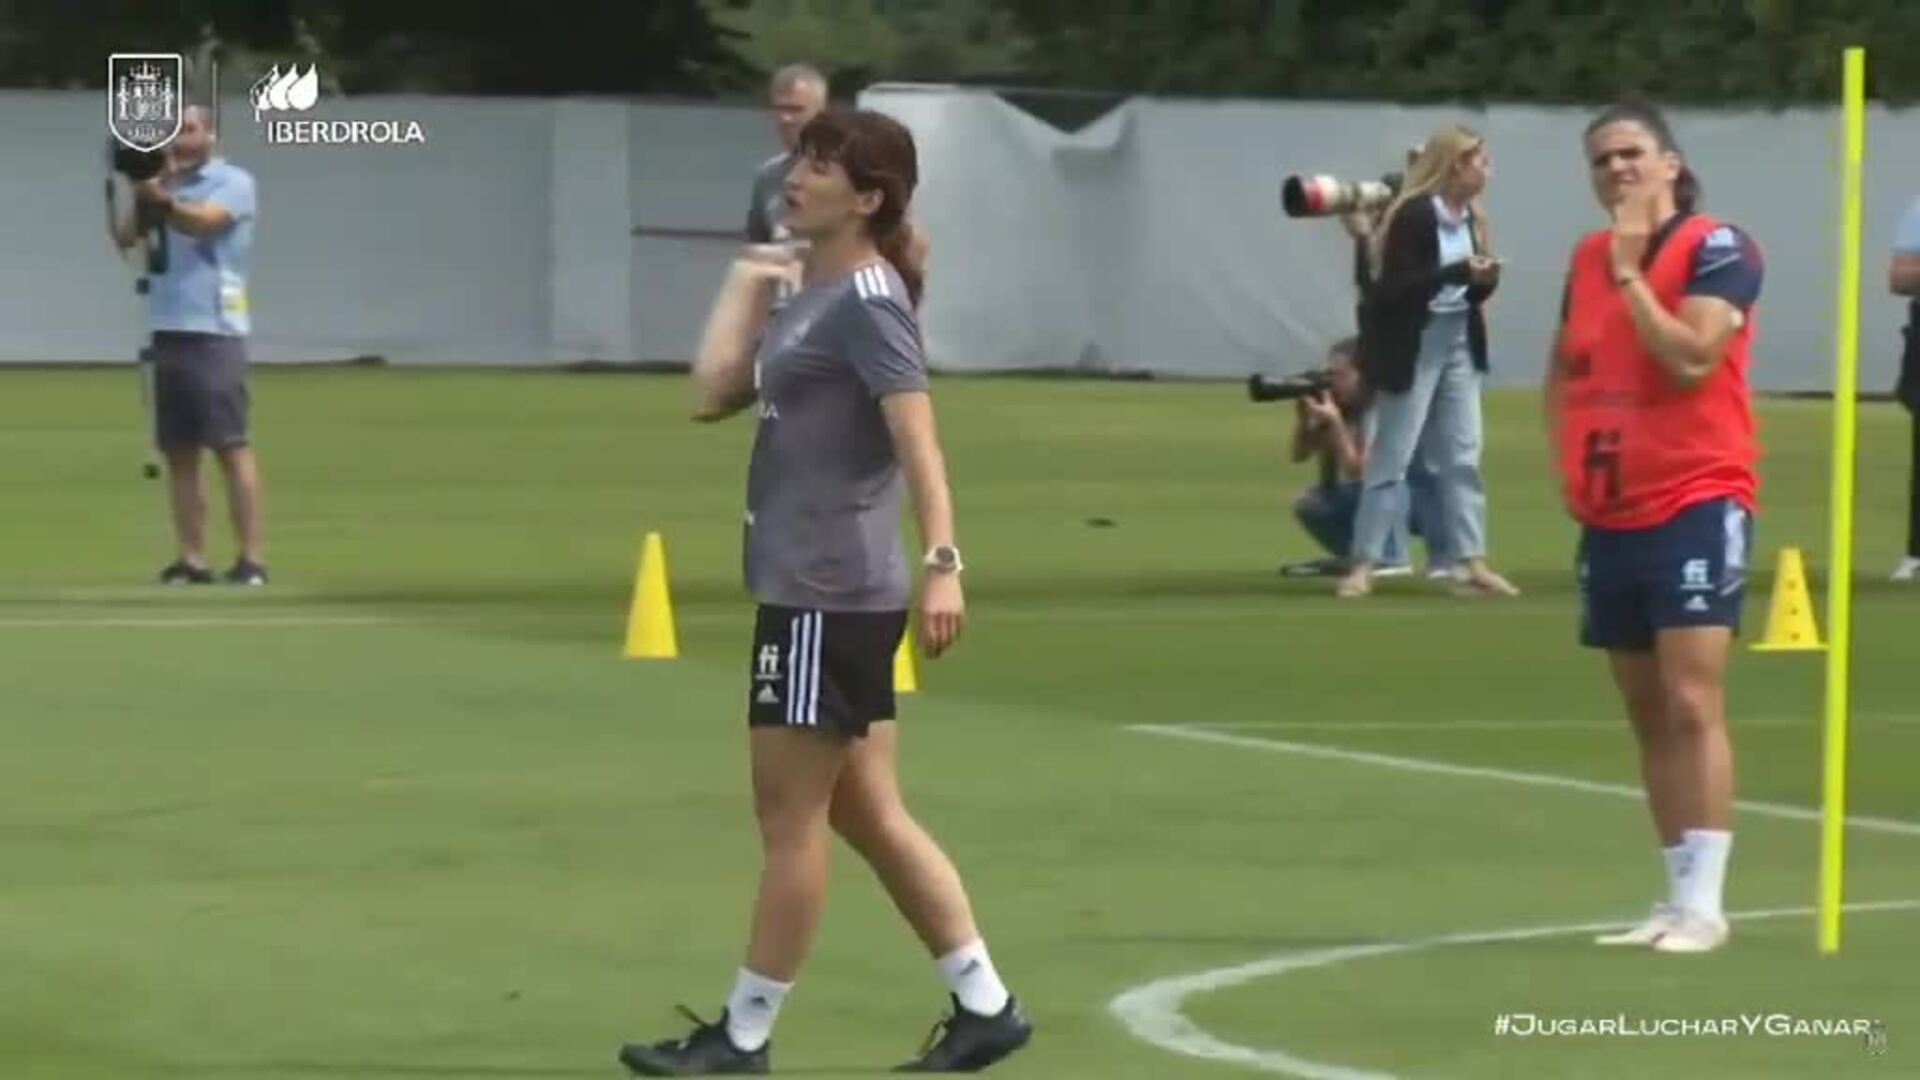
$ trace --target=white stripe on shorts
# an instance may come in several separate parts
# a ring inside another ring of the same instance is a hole
[[[788,726],[794,726],[798,694],[801,649],[803,642],[802,637],[805,614],[790,618],[784,722]]]
[[[790,624],[786,710],[784,719],[787,726],[817,726],[817,709],[822,629],[822,613],[806,612],[794,616]]]
[[[803,722],[805,726],[818,727],[817,707],[819,696],[820,670],[822,639],[824,635],[823,614],[818,611],[809,615],[813,625],[808,636],[809,644],[808,671],[805,708]]]

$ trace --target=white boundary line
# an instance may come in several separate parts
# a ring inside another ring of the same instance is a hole
[[[1132,725],[1124,730],[1143,734],[1368,765],[1390,769],[1578,791],[1641,800],[1646,796],[1640,787],[1538,773],[1459,764],[1323,745],[1224,733],[1196,728],[1181,728],[1158,725]],[[1818,809],[1763,801],[1739,800],[1735,805],[1742,812],[1759,816],[1818,822],[1822,817]],[[1849,816],[1846,823],[1853,828],[1906,835],[1920,835],[1920,823],[1880,817]]]
[[[1307,1059],[1276,1049],[1263,1050],[1229,1043],[1210,1035],[1185,1016],[1181,1009],[1189,998],[1303,970],[1336,966],[1355,960],[1420,952],[1444,947],[1501,943],[1602,932],[1623,928],[1632,923],[1593,923],[1452,934],[1407,941],[1333,947],[1273,956],[1244,964],[1156,980],[1122,992],[1109,1003],[1109,1010],[1132,1035],[1163,1050],[1200,1059],[1246,1066],[1303,1080],[1401,1080],[1396,1075]],[[1817,908],[1802,907],[1729,913],[1730,921],[1751,921],[1816,915]],[[1847,904],[1843,910],[1856,913],[1920,910],[1920,900]]]
[[[97,599],[125,601],[99,614],[0,615],[0,628],[170,627],[184,623],[205,627],[249,625],[238,610],[277,603],[286,612],[279,625],[344,625],[333,620],[346,616],[312,615],[307,623],[299,623],[300,601],[324,601],[326,593],[271,587],[273,596],[240,597],[208,604],[196,598],[159,595],[165,587],[155,586],[145,594],[121,588],[92,595],[81,591],[47,597],[0,598],[0,610],[58,612],[64,598],[84,603]],[[620,600],[593,610],[582,608],[554,612],[518,610],[512,601],[486,601],[473,604],[428,602],[391,604],[393,614],[380,616],[398,624],[483,620],[526,620],[583,621],[596,616],[605,620],[617,640],[628,613]],[[998,609],[976,616],[981,625],[1046,623],[1055,624],[1102,623],[1139,614],[1147,603]],[[1283,621],[1289,613],[1278,608],[1183,606],[1178,601],[1152,607],[1155,619],[1170,624],[1234,621]],[[751,624],[751,602],[722,608],[700,607],[676,612],[678,625],[707,627]],[[1312,614],[1315,619],[1360,613],[1358,607],[1330,607]],[[1430,609],[1439,614],[1447,609],[1410,608],[1394,617],[1412,617]],[[230,617],[213,609],[230,605],[237,612]],[[362,608],[378,606],[378,600],[352,604]],[[181,613],[168,620],[168,610]],[[406,614],[417,607],[421,614]]]
[[[441,620],[387,616],[326,616],[304,615],[273,616],[269,615],[241,616],[150,615],[146,616],[35,617],[0,618],[0,629],[95,628],[283,628],[349,626],[387,626],[427,623]]]
[[[1581,730],[1625,732],[1628,725],[1622,720],[1454,720],[1422,721],[1324,721],[1203,721],[1157,725],[1166,728],[1230,731],[1398,732],[1421,733],[1464,731],[1496,731],[1515,732]],[[1729,721],[1734,731],[1751,728],[1818,728],[1821,718],[1811,710],[1806,716],[1772,715],[1739,715]],[[1868,722],[1876,726],[1920,726],[1920,714],[1854,712],[1850,718],[1852,723]]]
[[[1109,1002],[1109,1010],[1133,1036],[1162,1049],[1189,1057],[1239,1065],[1307,1080],[1402,1080],[1396,1075],[1306,1059],[1280,1050],[1263,1050],[1230,1043],[1209,1034],[1182,1013],[1188,998],[1302,970],[1333,966],[1361,959],[1418,952],[1442,947],[1508,942],[1609,931],[1634,924],[1615,922],[1510,929],[1452,934],[1408,941],[1334,947],[1270,957],[1248,963],[1155,980],[1124,991]],[[1523,784],[1640,799],[1644,792],[1632,787],[1536,773],[1462,765],[1313,744],[1236,735],[1189,726],[1133,725],[1124,730],[1137,733],[1349,762],[1399,770]],[[1819,812],[1790,805],[1743,801],[1735,804],[1747,813],[1799,820],[1820,820]],[[1849,817],[1852,827],[1920,836],[1920,824],[1890,819]],[[1801,907],[1730,913],[1729,920],[1742,921],[1817,915],[1817,908]],[[1920,899],[1843,905],[1843,910],[1854,912],[1920,910]]]

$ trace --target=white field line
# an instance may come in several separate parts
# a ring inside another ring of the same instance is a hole
[[[1564,730],[1626,731],[1626,722],[1622,720],[1444,720],[1436,721],[1254,721],[1168,723],[1159,727],[1221,731],[1385,732],[1432,733],[1480,731],[1495,732],[1559,731]],[[1805,716],[1771,715],[1733,715],[1728,722],[1735,731],[1745,728],[1811,728],[1821,724],[1818,715],[1810,713]],[[1854,713],[1849,720],[1854,723],[1867,723],[1877,726],[1920,726],[1920,715],[1884,713]]]
[[[1185,1002],[1192,997],[1308,969],[1331,967],[1362,959],[1413,953],[1451,946],[1489,944],[1613,931],[1634,923],[1579,924],[1458,933],[1405,941],[1315,949],[1150,981],[1124,991],[1109,1002],[1109,1010],[1134,1037],[1173,1053],[1308,1080],[1403,1080],[1397,1075],[1307,1059],[1280,1049],[1260,1049],[1233,1044],[1204,1031],[1183,1013]],[[1520,771],[1470,766],[1326,746],[1229,734],[1190,726],[1136,725],[1126,730],[1144,734],[1362,764],[1396,770],[1573,790],[1639,800],[1644,792],[1633,787]],[[1818,811],[1783,804],[1740,802],[1739,808],[1754,815],[1818,821]],[[1888,819],[1848,818],[1854,828],[1920,835],[1920,824]],[[1744,921],[1811,916],[1817,908],[1801,907],[1729,913],[1729,920]],[[1920,900],[1844,904],[1843,910],[1855,913],[1920,910]]]
[[[1155,725],[1133,725],[1125,730],[1143,734],[1256,750],[1346,762],[1408,772],[1450,776],[1600,794],[1643,801],[1645,792],[1636,786],[1514,770],[1459,764],[1316,744],[1225,733],[1189,727],[1184,728]],[[1817,822],[1822,818],[1819,809],[1763,801],[1739,800],[1735,805],[1741,812],[1758,816]],[[1856,816],[1846,819],[1851,828],[1908,835],[1920,835],[1920,823],[1879,817]]]
[[[118,629],[273,628],[387,626],[427,623],[444,620],[387,615],[188,615],[147,615],[56,616],[0,617],[0,629],[77,629],[104,628]]]
[[[1306,970],[1332,967],[1358,960],[1416,953],[1445,947],[1492,944],[1614,931],[1633,923],[1594,923],[1457,933],[1407,941],[1323,948],[1274,956],[1242,964],[1155,980],[1124,991],[1109,1002],[1109,1011],[1134,1037],[1173,1053],[1209,1061],[1238,1065],[1305,1080],[1402,1080],[1397,1075],[1308,1059],[1280,1049],[1259,1049],[1230,1043],[1206,1032],[1186,1017],[1182,1009],[1189,998]],[[1729,913],[1729,919],[1738,922],[1812,916],[1816,908],[1801,907]],[[1844,911],[1858,913],[1920,910],[1920,900],[1844,904]]]

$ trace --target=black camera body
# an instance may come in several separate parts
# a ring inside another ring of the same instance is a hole
[[[1248,381],[1248,395],[1251,402],[1260,403],[1295,400],[1332,392],[1332,375],[1326,368],[1316,368],[1280,378],[1271,378],[1262,374],[1253,374]]]
[[[109,142],[109,160],[112,168],[132,182],[140,182],[154,178],[164,170],[166,162],[166,153],[163,149],[149,150],[140,150],[121,143],[116,139]]]
[[[149,238],[146,272],[136,283],[136,291],[144,296],[148,290],[147,277],[166,273],[169,265],[165,208],[136,199],[133,206],[133,222],[135,230]],[[130,183],[139,183],[159,177],[166,169],[167,157],[165,149],[143,150],[128,146],[114,138],[108,138],[106,158],[109,168],[123,176]],[[110,219],[118,213],[113,179],[109,175],[105,180],[105,195]]]

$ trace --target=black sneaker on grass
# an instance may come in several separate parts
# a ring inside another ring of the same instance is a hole
[[[213,572],[205,567],[196,567],[182,560],[177,560],[164,568],[158,576],[159,583],[165,585],[198,584],[211,584],[214,580]]]
[[[268,583],[267,567],[243,558],[238,561],[222,576],[227,583],[253,586],[264,585]]]
[[[741,1050],[734,1045],[727,1031],[727,1016],[724,1011],[717,1022],[708,1023],[682,1005],[678,1010],[695,1024],[694,1030],[684,1038],[649,1044],[627,1044],[619,1051],[619,1060],[633,1074],[644,1076],[762,1075],[770,1072],[770,1043],[750,1052]]]
[[[898,1073],[948,1073],[981,1071],[1024,1047],[1032,1036],[1033,1026],[1020,1011],[1017,1000],[1011,997],[999,1014],[989,1017],[967,1011],[954,999],[952,1013],[936,1024],[920,1057],[895,1069]]]

